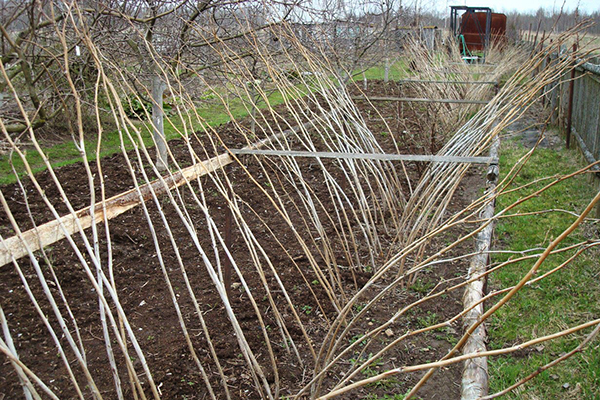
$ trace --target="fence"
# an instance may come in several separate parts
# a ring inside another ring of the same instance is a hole
[[[600,65],[587,62],[583,63],[578,60],[579,65],[572,73],[568,72],[561,76],[560,80],[545,87],[543,101],[551,107],[551,121],[558,125],[568,128],[570,118],[571,131],[567,132],[567,136],[572,135],[582,151],[588,162],[593,163],[600,159]],[[569,56],[564,53],[560,55],[555,55],[546,61],[546,63],[554,63],[557,57]],[[569,108],[570,91],[572,87],[573,96],[570,113]]]
[[[577,66],[574,70],[563,74],[558,81],[546,86],[544,90],[543,103],[549,106],[551,111],[551,122],[566,129],[567,146],[572,142],[577,144],[588,163],[594,163],[600,160],[600,67],[598,57],[585,62],[579,59],[573,59]],[[555,63],[559,57],[573,57],[564,50],[559,54],[555,54],[547,59],[545,63]],[[600,166],[596,165],[592,168],[596,172],[594,182],[595,186],[600,187]],[[600,206],[596,213],[600,218]]]

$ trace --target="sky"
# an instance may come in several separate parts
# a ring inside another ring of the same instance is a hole
[[[444,2],[447,6],[445,9],[449,9],[450,5],[462,5],[473,6],[490,7],[496,12],[506,12],[514,10],[521,12],[537,11],[541,7],[550,11],[554,8],[558,13],[564,1],[566,10],[573,11],[578,5],[581,12],[589,14],[596,11],[600,11],[600,0],[510,0],[455,0],[451,1],[445,0],[440,1],[436,1],[438,7],[444,8]]]

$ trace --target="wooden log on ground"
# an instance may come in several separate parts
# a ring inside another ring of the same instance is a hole
[[[159,196],[197,178],[209,174],[235,161],[229,153],[225,153],[202,162],[197,163],[167,177],[140,186],[139,191],[135,188],[112,197],[103,202],[98,202],[92,207],[87,207],[6,239],[0,240],[0,266],[4,265],[27,255],[31,252],[39,250],[77,232],[82,233],[86,229],[105,220],[109,220],[152,198],[152,192]],[[280,137],[287,135],[301,128],[297,127],[277,134],[245,147],[245,149],[257,149]],[[314,121],[312,120],[302,125],[303,129],[312,126]]]
[[[152,197],[152,190],[158,195],[164,194],[188,181],[207,174],[233,162],[233,160],[229,154],[223,154],[200,163],[195,164],[165,179],[164,182],[157,180],[139,187],[139,192],[135,188],[107,199],[104,203],[100,202],[96,203],[94,207],[87,207],[46,223],[15,236],[11,237],[0,242],[0,266],[29,254],[27,247],[31,252],[39,250],[81,230],[91,227],[93,222],[97,224],[107,219],[111,219],[122,214]]]
[[[467,359],[464,366],[461,389],[461,400],[474,400],[486,395],[488,391],[488,370],[486,357]],[[477,323],[484,312],[484,305],[480,302],[484,295],[485,276],[470,283],[465,290],[463,297],[463,306],[465,310],[474,307],[468,311],[463,318],[463,327],[464,331],[468,330],[473,324]],[[468,273],[468,279],[482,275],[487,269],[494,223],[492,221],[476,236],[475,255],[471,260]],[[484,324],[481,324],[472,334],[467,341],[463,349],[463,354],[468,354],[486,351],[486,333]],[[487,194],[490,198],[494,196],[498,177],[498,164],[491,164],[487,171],[488,183]],[[486,221],[494,217],[494,201],[489,201],[479,217]],[[490,151],[490,157],[498,159],[499,138],[496,138]],[[473,307],[474,303],[479,305]]]

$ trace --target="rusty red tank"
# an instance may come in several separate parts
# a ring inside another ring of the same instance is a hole
[[[461,26],[460,30],[464,38],[469,51],[483,51],[485,48],[485,43],[486,21],[488,13],[484,12],[466,12],[461,19]],[[490,45],[499,44],[503,44],[506,40],[506,26],[507,18],[505,14],[497,13],[491,13],[490,36]]]

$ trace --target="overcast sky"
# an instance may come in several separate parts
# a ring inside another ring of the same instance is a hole
[[[474,0],[463,0],[445,1],[434,1],[439,7],[443,8],[446,3],[445,9],[449,10],[449,5],[460,5],[475,6],[490,7],[496,12],[505,12],[515,10],[522,12],[536,11],[541,7],[550,10],[554,9],[558,12],[563,4],[563,0]],[[580,10],[589,14],[596,11],[600,11],[600,0],[564,0],[565,9],[572,11],[578,6]]]

